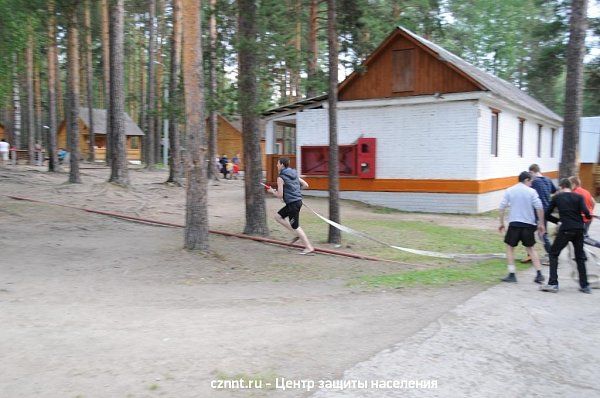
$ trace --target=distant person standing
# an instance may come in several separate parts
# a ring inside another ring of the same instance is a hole
[[[542,204],[544,213],[550,204],[551,195],[557,192],[557,190],[551,179],[542,175],[539,165],[533,164],[529,167],[529,171],[532,175],[532,180],[531,187],[537,192]],[[550,251],[551,243],[547,233],[547,225],[544,223],[545,232],[541,235],[544,247],[548,257]],[[532,261],[529,255],[522,262],[526,263]],[[548,260],[546,258],[546,265]]]
[[[43,164],[43,154],[42,149],[43,151],[42,145],[39,143],[41,142],[36,142],[34,146],[35,156],[35,161],[37,166],[42,166]]]
[[[221,166],[221,173],[223,174],[223,178],[226,179],[228,174],[227,165],[229,162],[227,155],[223,155],[219,161],[219,162]]]
[[[239,165],[241,160],[240,159],[240,154],[238,153],[231,159],[233,160],[231,160],[234,165]]]
[[[557,271],[558,265],[558,258],[562,250],[570,242],[574,245],[575,257],[579,274],[580,291],[584,293],[591,293],[587,278],[587,272],[585,264],[586,256],[583,248],[584,240],[584,221],[582,214],[589,218],[590,214],[584,202],[583,197],[571,191],[571,182],[565,178],[560,180],[560,193],[554,196],[546,213],[547,220],[554,223],[561,223],[556,237],[550,251],[550,272],[548,284],[541,287],[540,290],[550,292],[558,292],[559,287]],[[559,214],[559,219],[551,214],[557,207]]]
[[[7,162],[9,157],[8,158],[10,147],[10,146],[6,140],[1,138],[0,143],[0,164],[4,166],[6,162]]]
[[[536,228],[540,233],[545,233],[543,207],[537,192],[531,188],[532,178],[531,173],[524,171],[519,175],[517,184],[507,189],[500,204],[500,221],[499,232],[505,231],[504,216],[505,210],[508,206],[510,210],[508,218],[509,226],[506,232],[504,241],[507,248],[507,265],[509,274],[501,281],[508,282],[517,282],[516,275],[516,269],[514,261],[514,248],[521,242],[526,249],[528,254],[531,258],[536,271],[535,283],[541,283],[545,280],[541,272],[541,266],[539,258],[534,248],[536,242],[535,237]]]

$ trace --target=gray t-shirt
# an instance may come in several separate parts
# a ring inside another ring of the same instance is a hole
[[[302,200],[301,187],[297,171],[293,169],[289,168],[285,168],[281,170],[279,175],[283,180],[284,184],[283,191],[283,199],[286,204],[292,203],[297,201]]]
[[[500,204],[500,210],[510,207],[508,219],[509,224],[512,222],[516,222],[528,224],[535,226],[537,224],[535,210],[538,209],[543,209],[542,203],[537,192],[523,183],[519,183],[505,190],[504,196]]]

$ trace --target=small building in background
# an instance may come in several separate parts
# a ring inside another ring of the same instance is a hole
[[[127,137],[126,142],[127,160],[134,161],[141,161],[141,156],[142,140],[144,133],[126,112],[125,115],[125,133]],[[105,109],[93,109],[93,120],[95,143],[95,156],[97,161],[103,161],[106,156],[106,118],[107,114]],[[88,108],[80,108],[78,121],[79,125],[79,143],[81,156],[85,159],[89,153],[89,112]],[[57,134],[57,143],[58,149],[62,147],[70,151],[67,138],[66,122],[64,119],[59,126]]]
[[[227,118],[218,113],[217,120],[217,151],[219,157],[226,155],[230,160],[239,153],[240,157],[240,169],[244,170],[244,165],[243,138],[242,131],[242,121],[240,117],[233,117]],[[262,157],[262,166],[264,171],[266,166],[265,143],[264,137],[261,137],[260,145]],[[259,131],[264,132],[264,122],[259,120]],[[207,126],[207,135],[208,133],[208,124]]]
[[[409,211],[460,213],[482,213],[497,208],[505,189],[518,182],[517,175],[534,163],[539,164],[544,174],[552,178],[557,178],[562,144],[561,117],[514,85],[480,69],[424,38],[402,27],[397,27],[365,61],[362,65],[339,85],[338,102],[338,128],[340,183],[340,198]],[[276,129],[281,126],[293,126],[295,147],[285,154],[295,161],[300,172],[311,188],[306,195],[328,196],[328,109],[327,96],[323,95],[272,109],[262,113],[266,123],[267,178],[277,175],[268,168],[274,166],[277,155]]]
[[[595,196],[600,196],[600,166],[598,165],[600,161],[600,115],[593,117],[585,117],[581,118],[580,129],[580,171],[579,175],[582,182],[582,186]]]

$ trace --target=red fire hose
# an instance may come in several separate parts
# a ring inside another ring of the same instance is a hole
[[[8,197],[15,200],[46,204],[64,207],[97,214],[123,219],[147,224],[170,227],[183,228],[186,226],[179,224],[142,218],[119,213],[83,208],[74,206],[49,202],[24,197],[5,195]],[[226,236],[252,240],[265,243],[298,248],[302,248],[303,246],[263,237],[228,232],[215,230],[209,230],[210,233]],[[400,262],[364,255],[328,249],[319,248],[315,248],[315,252],[319,253],[373,261],[379,261],[396,263],[401,264]]]

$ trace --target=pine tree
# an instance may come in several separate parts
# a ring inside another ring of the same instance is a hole
[[[587,25],[587,0],[573,0],[571,4],[570,29],[569,40],[567,50],[567,71],[565,93],[565,105],[563,138],[562,157],[559,170],[560,178],[566,178],[572,176],[577,175],[579,170],[579,136],[580,120],[582,112],[583,77],[583,61],[585,53],[585,41]]]
[[[242,130],[244,150],[243,159],[244,157],[245,176],[244,180],[245,190],[246,223],[243,233],[251,235],[268,235],[268,229],[266,221],[266,209],[264,191],[259,184],[262,179],[262,163],[260,147],[260,134],[258,130],[257,83],[256,66],[256,42],[257,38],[256,21],[256,3],[252,0],[238,0],[238,21],[239,71],[238,75],[239,95],[239,106],[242,119]]]
[[[184,30],[182,66],[186,123],[187,146],[186,169],[188,178],[186,196],[186,223],[184,235],[185,248],[189,250],[209,250],[208,207],[207,199],[206,150],[205,112],[203,64],[202,51],[201,24],[200,14],[201,10],[201,2],[197,0],[182,0],[183,32]]]
[[[111,168],[111,175],[109,181],[119,185],[126,186],[129,184],[126,153],[126,142],[124,110],[124,46],[124,0],[112,0],[109,8],[110,28],[109,26],[110,70],[110,118],[112,139]]]
[[[340,224],[339,189],[339,153],[337,131],[337,104],[338,82],[338,42],[336,24],[336,0],[328,0],[328,38],[329,60],[329,80],[328,103],[329,107],[328,111],[329,119],[329,160],[328,164],[329,184],[329,219]],[[328,242],[334,244],[341,244],[341,232],[336,227],[329,225]]]

